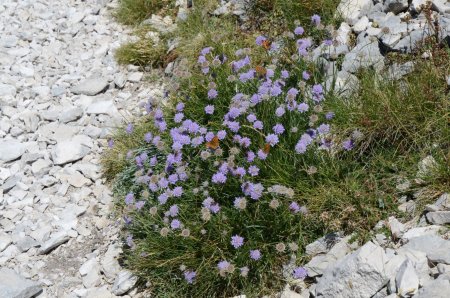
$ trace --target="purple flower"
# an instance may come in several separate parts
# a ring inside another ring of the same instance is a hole
[[[176,217],[178,215],[179,211],[179,209],[177,205],[172,205],[169,209],[169,213],[171,217]]]
[[[153,136],[151,132],[149,132],[145,134],[144,137],[145,142],[150,143],[152,140]]]
[[[295,28],[294,33],[296,35],[302,35],[304,32],[304,28],[300,26],[299,26]]]
[[[134,201],[134,194],[132,193],[128,193],[125,198],[125,204],[127,205],[131,205]]]
[[[321,21],[321,17],[319,15],[315,14],[311,17],[311,19],[312,23],[316,25],[316,26],[320,25]]]
[[[279,141],[279,139],[277,135],[275,134],[269,134],[268,136],[267,134],[265,141],[266,139],[266,142],[270,144],[272,147],[276,145]]]
[[[265,160],[267,157],[267,155],[263,150],[259,149],[257,153],[258,158],[261,160]]]
[[[201,55],[201,56],[198,57],[198,64],[202,64],[208,61],[206,59],[205,57]]]
[[[246,171],[243,167],[239,167],[235,169],[234,174],[237,175],[241,177],[245,176],[246,172]]]
[[[294,279],[300,279],[302,280],[306,278],[307,274],[307,270],[303,267],[298,267],[294,269],[292,275]]]
[[[160,204],[160,205],[164,205],[167,201],[168,199],[168,195],[165,193],[163,193],[158,196],[158,200]]]
[[[282,124],[276,124],[273,128],[274,133],[278,135],[283,134],[285,130]]]
[[[244,138],[241,138],[239,142],[242,147],[247,148],[250,146],[251,142],[250,138],[246,137],[242,137]]]
[[[128,225],[132,223],[132,218],[128,217],[129,216],[124,216],[124,221],[125,225]]]
[[[325,116],[326,119],[329,120],[333,119],[335,115],[334,112],[327,112]]]
[[[212,177],[212,182],[218,184],[224,184],[227,178],[223,173],[219,172],[215,173]]]
[[[289,209],[294,213],[298,213],[300,211],[300,207],[297,202],[293,202],[289,205]]]
[[[281,78],[285,79],[289,78],[289,72],[286,70],[282,70],[281,73]]]
[[[143,200],[136,202],[135,206],[137,210],[138,210],[142,209],[143,205],[144,207],[145,201],[141,201]]]
[[[209,209],[214,202],[213,198],[209,197],[207,197],[202,203],[203,206]]]
[[[214,106],[212,105],[207,105],[205,108],[205,113],[210,115],[214,113]]]
[[[342,144],[343,148],[347,151],[349,151],[353,148],[354,144],[352,140],[350,139],[345,140]]]
[[[209,209],[213,214],[217,214],[220,210],[220,207],[218,203],[214,204],[212,204],[209,208]]]
[[[228,261],[224,260],[222,261],[220,261],[217,266],[220,271],[222,271],[228,269],[228,268],[231,264]]]
[[[256,43],[258,46],[262,46],[263,43],[266,39],[267,41],[267,38],[263,36],[258,36],[256,39]]]
[[[172,220],[170,225],[172,230],[179,229],[181,227],[181,223],[178,219],[174,219]]]
[[[206,47],[201,50],[201,55],[204,55],[202,56],[209,54],[211,52],[212,48],[213,47]]]
[[[178,186],[174,188],[172,192],[172,193],[174,197],[181,197],[181,196],[183,193],[183,188],[180,186]]]
[[[281,117],[285,114],[285,110],[283,106],[279,106],[276,110],[275,113],[277,117]]]
[[[193,283],[195,278],[196,278],[196,272],[194,271],[185,271],[184,273],[184,277],[186,281],[188,284],[192,284]]]
[[[169,174],[168,180],[170,184],[176,184],[174,183],[178,182],[178,174],[171,174],[170,176]]]
[[[209,142],[214,138],[214,133],[212,132],[208,132],[207,134],[206,132],[205,139],[208,143]]]
[[[178,112],[182,112],[184,108],[185,105],[183,105],[185,104],[181,102],[177,104],[176,107],[176,111]]]
[[[329,46],[330,46],[334,43],[333,42],[331,39],[327,39],[323,41],[324,45]]]
[[[129,123],[126,128],[126,132],[127,134],[131,134],[133,132],[133,128],[134,128],[132,123]]]
[[[251,69],[248,71],[240,74],[239,79],[240,81],[244,83],[254,78],[255,72],[255,70]]]
[[[131,248],[134,247],[135,243],[134,245],[133,237],[132,235],[128,235],[126,239],[126,241],[127,245]]]
[[[224,130],[220,130],[219,132],[218,130],[217,137],[220,139],[218,140],[223,140],[226,136],[226,131]]]
[[[330,132],[330,125],[326,124],[322,124],[317,128],[317,132],[322,135],[327,134]]]
[[[261,254],[260,250],[256,249],[257,250],[250,250],[250,258],[254,260],[259,260],[261,258]]]
[[[258,120],[257,122],[256,120],[253,124],[253,127],[256,129],[262,130],[263,128],[263,124],[262,122]]]
[[[256,166],[253,165],[249,167],[248,170],[249,174],[252,176],[257,176],[259,173],[259,168]]]
[[[248,151],[247,154],[247,162],[251,163],[252,162],[253,162],[256,156],[254,152],[250,151]]]
[[[179,123],[183,120],[184,116],[184,114],[182,113],[176,113],[174,117],[174,121],[175,123]]]
[[[238,132],[239,128],[240,130],[240,126],[239,122],[235,121],[227,121],[226,124],[229,129],[233,132]]]
[[[308,111],[309,109],[309,107],[307,103],[303,103],[303,102],[299,104],[298,103],[297,110],[302,113],[303,113]]]
[[[206,68],[202,68],[202,72],[203,74],[207,74],[209,71],[209,67],[204,67]]]
[[[232,246],[236,249],[242,246],[244,242],[244,238],[240,236],[236,235],[235,235],[231,237],[231,242]]]
[[[109,148],[113,148],[114,144],[114,140],[113,139],[109,139],[108,142],[108,146]]]
[[[303,71],[302,76],[304,80],[309,80],[310,79],[310,75],[309,72],[305,71]]]
[[[217,90],[213,89],[210,89],[208,92],[208,97],[209,99],[213,99],[217,97],[218,95],[218,94]]]

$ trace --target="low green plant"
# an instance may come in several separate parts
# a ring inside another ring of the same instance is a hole
[[[119,0],[119,5],[117,9],[114,14],[117,19],[122,23],[128,25],[138,25],[144,20],[149,17],[153,14],[164,13],[164,10],[169,10],[173,6],[174,2],[173,0]]]
[[[388,215],[395,214],[399,195],[405,195],[395,188],[401,178],[415,181],[418,161],[431,154],[439,165],[429,176],[415,182],[413,187],[426,188],[437,193],[449,187],[449,125],[448,90],[443,72],[442,61],[450,65],[448,57],[443,57],[438,68],[432,61],[418,62],[416,71],[401,81],[386,81],[370,71],[360,73],[360,90],[350,98],[340,98],[326,93],[319,83],[323,78],[316,68],[301,58],[312,46],[306,38],[284,39],[282,47],[262,36],[258,36],[256,46],[232,52],[232,42],[225,48],[218,41],[213,48],[202,48],[215,37],[211,35],[197,45],[196,69],[181,80],[179,89],[169,95],[169,104],[162,107],[151,101],[146,106],[147,115],[117,133],[103,159],[104,176],[113,181],[118,210],[124,219],[124,264],[145,280],[149,280],[153,293],[159,297],[228,297],[244,293],[251,297],[277,292],[289,281],[306,277],[301,264],[307,260],[303,254],[304,246],[326,233],[341,230],[359,235],[361,240],[367,239],[373,226]],[[293,48],[297,53],[283,51]],[[295,47],[286,46],[294,41]]]

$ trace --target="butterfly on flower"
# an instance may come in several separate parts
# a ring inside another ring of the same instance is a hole
[[[265,69],[263,66],[259,66],[259,65],[255,67],[255,70],[257,74],[261,77],[264,77],[267,73],[266,67]]]
[[[272,45],[272,41],[268,40],[270,39],[266,39],[262,41],[262,47],[267,50],[270,50]]]
[[[215,136],[210,140],[212,141],[207,142],[206,145],[207,148],[212,150],[216,150],[219,146],[220,145],[219,143],[219,139],[217,135]]]
[[[271,144],[267,143],[263,146],[265,147],[262,149],[265,154],[268,155],[270,151],[271,146],[269,145]]]

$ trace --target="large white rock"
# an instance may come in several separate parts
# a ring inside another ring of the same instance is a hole
[[[0,271],[0,297],[5,298],[30,298],[40,293],[42,289],[38,283],[28,280],[17,274],[14,270],[7,268],[2,268]]]
[[[107,89],[109,85],[108,80],[101,78],[92,77],[92,78],[85,79],[75,86],[71,88],[71,92],[75,94],[82,94],[90,96],[93,96],[100,93],[106,89]]]
[[[126,293],[132,289],[135,285],[137,281],[138,278],[131,273],[131,272],[127,270],[123,270],[118,273],[118,274],[113,285],[112,290],[113,294],[118,295],[122,295]]]
[[[355,252],[338,261],[324,272],[323,277],[319,279],[316,288],[316,297],[328,297],[326,298],[338,297],[347,298],[351,297],[360,298],[371,297],[387,284],[389,278],[385,271],[386,256],[383,248],[372,243],[368,242]]]
[[[426,253],[427,258],[432,262],[450,264],[450,240],[446,240],[436,235],[426,235],[410,239],[408,243],[404,245],[404,248],[408,248]]]
[[[305,266],[308,272],[308,276],[313,277],[320,275],[322,275],[325,270],[329,267],[333,265],[338,259],[342,258],[351,251],[351,247],[348,242],[352,236],[347,236],[339,242],[333,246],[327,254],[320,254],[313,257]],[[318,246],[316,246],[316,251],[320,250]],[[309,248],[312,250],[312,247]]]
[[[16,140],[3,140],[1,141],[0,142],[0,160],[7,162],[10,161],[17,159],[23,155],[26,149],[26,145]]]
[[[14,86],[6,84],[0,84],[0,96],[15,96],[17,91],[17,90]]]
[[[55,165],[60,165],[79,160],[88,154],[89,148],[79,142],[71,140],[64,141],[58,142],[51,152],[52,158]]]
[[[436,211],[434,212],[429,212],[426,214],[427,220],[433,224],[438,225],[442,225],[450,223],[450,211]]]
[[[342,0],[337,8],[337,15],[343,17],[345,21],[351,25],[354,25],[360,18],[368,13],[373,6],[373,2],[370,0]]]
[[[414,295],[418,292],[419,284],[419,279],[417,275],[413,266],[409,260],[406,260],[401,266],[396,276],[395,281],[396,279],[397,293],[402,297],[409,297]]]
[[[371,38],[366,38],[361,42],[356,45],[345,57],[342,66],[342,70],[347,72],[354,73],[360,68],[364,68],[373,67],[377,70],[381,70],[384,66],[384,57],[381,55],[377,39],[371,40]]]
[[[419,291],[418,295],[414,296],[414,298],[447,298],[449,297],[450,289],[450,275],[441,275],[435,280],[427,284],[422,288]]]

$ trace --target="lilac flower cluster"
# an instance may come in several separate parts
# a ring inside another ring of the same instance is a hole
[[[202,239],[203,235],[208,234],[208,225],[226,221],[228,212],[246,213],[248,208],[265,208],[269,210],[288,210],[287,215],[296,218],[307,215],[307,208],[294,200],[294,190],[282,185],[267,185],[259,180],[270,166],[270,156],[276,150],[298,154],[332,149],[332,127],[330,123],[334,116],[333,111],[324,111],[323,104],[326,99],[325,88],[314,80],[314,74],[304,70],[278,69],[276,61],[262,70],[255,65],[246,49],[237,50],[235,60],[225,64],[228,58],[223,55],[215,55],[213,47],[201,49],[197,62],[207,81],[202,94],[204,101],[200,107],[204,118],[191,117],[185,108],[189,101],[181,101],[176,104],[174,111],[165,114],[162,109],[149,103],[145,105],[146,113],[151,116],[153,130],[144,134],[143,141],[151,150],[144,152],[130,152],[128,158],[137,168],[136,182],[143,185],[146,195],[130,192],[124,197],[125,207],[134,212],[149,212],[157,222],[154,227],[163,238],[171,235],[194,239]],[[260,246],[247,239],[230,229],[224,231],[228,244],[236,255],[244,253],[248,263],[239,263],[241,276],[245,277],[262,258],[267,256],[266,246]],[[314,45],[314,39],[304,36],[304,28],[298,25],[293,34],[299,59],[303,59]],[[270,56],[279,46],[262,35],[256,38],[256,44],[268,51]],[[232,258],[216,263],[220,275],[231,272],[235,269]],[[188,284],[194,283],[200,268],[193,268],[198,271],[183,270],[184,278]],[[222,88],[223,81],[215,80],[218,70],[228,74],[228,82],[234,88]],[[305,279],[306,270],[298,266],[291,275],[297,279]],[[355,143],[351,137],[340,145],[345,150],[351,150]],[[280,242],[270,249],[283,254],[287,249],[285,244]],[[200,200],[195,205],[197,211],[187,210],[188,199]],[[290,125],[299,119],[308,124],[307,129]],[[188,213],[196,213],[199,220],[191,222],[184,217]],[[273,120],[264,119],[267,115],[259,111],[268,106]],[[230,199],[226,188],[230,187],[240,186]],[[320,17],[316,15],[310,19],[315,26],[321,27]],[[126,133],[133,134],[133,127],[130,123],[126,129]],[[126,239],[130,247],[136,245],[131,237]],[[278,200],[277,196],[285,196],[287,200]],[[235,94],[228,95],[229,90],[236,90]],[[200,162],[208,166],[195,167]],[[205,224],[204,230],[197,228]],[[296,79],[297,85],[291,85]]]

